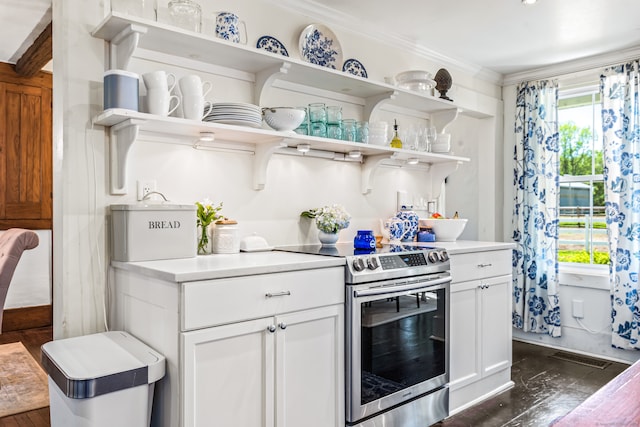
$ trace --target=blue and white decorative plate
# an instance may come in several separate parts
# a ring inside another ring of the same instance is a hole
[[[367,72],[365,68],[361,62],[356,59],[347,59],[344,63],[342,67],[342,71],[349,73],[353,75],[361,77],[366,78],[368,77]]]
[[[263,49],[269,52],[279,54],[285,56],[289,56],[288,52],[284,45],[280,41],[275,38],[271,36],[263,36],[258,39],[256,44],[256,48]]]
[[[338,69],[342,61],[342,50],[340,44],[331,30],[324,26],[319,24],[311,24],[304,29],[301,34],[299,40],[299,49],[302,59],[310,63],[334,69]]]

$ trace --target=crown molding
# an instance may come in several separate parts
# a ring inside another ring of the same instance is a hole
[[[320,4],[312,0],[269,0],[273,4],[296,13],[309,16],[321,21],[323,24],[341,28],[355,34],[405,51],[442,65],[450,70],[454,69],[469,74],[473,77],[495,84],[501,84],[503,79],[501,74],[463,60],[445,55],[430,49],[426,46],[417,45],[415,41],[381,29],[379,25],[372,25],[359,18]]]
[[[640,46],[636,46],[631,48],[600,55],[596,55],[589,57],[565,62],[546,67],[542,67],[537,69],[505,75],[503,81],[503,86],[517,84],[524,81],[530,81],[543,79],[556,78],[572,74],[595,70],[632,60],[640,59]]]

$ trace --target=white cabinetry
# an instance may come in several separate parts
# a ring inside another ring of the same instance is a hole
[[[336,427],[344,425],[344,267],[326,268],[180,283],[172,283],[122,269],[116,269],[114,327],[128,331],[167,357],[167,375],[156,389],[158,394],[154,408],[154,426],[173,427],[233,426],[254,427],[280,427],[289,426]]]
[[[510,372],[512,358],[511,327],[511,250],[500,250],[465,254],[451,255],[452,284],[450,293],[451,297],[450,398],[450,412],[454,413],[511,387]]]
[[[458,116],[458,109],[452,102],[352,75],[341,71],[325,68],[292,58],[186,31],[165,24],[113,13],[103,20],[92,34],[109,42],[110,56],[109,68],[126,68],[135,50],[141,48],[179,58],[194,59],[228,70],[229,75],[239,72],[253,74],[255,82],[254,103],[260,106],[265,92],[277,81],[339,94],[345,92],[362,100],[364,120],[368,120],[384,103],[420,112],[441,131]],[[372,176],[380,163],[403,164],[410,158],[428,169],[432,176],[432,195],[438,197],[441,182],[462,163],[470,159],[446,154],[422,152],[348,142],[245,127],[166,117],[117,109],[104,111],[93,119],[94,124],[110,127],[111,194],[126,194],[126,163],[129,149],[140,132],[162,133],[177,139],[193,142],[201,132],[213,132],[217,142],[241,142],[250,145],[241,149],[255,152],[254,189],[259,190],[265,187],[267,165],[273,153],[307,142],[315,150],[333,152],[336,159],[346,160],[345,155],[353,150],[360,150],[363,156],[362,175],[362,193],[370,192]],[[464,113],[475,115],[469,110]]]
[[[184,357],[184,377],[191,379],[184,391],[184,426],[236,425],[245,427],[294,426],[326,427],[340,425],[343,421],[342,401],[343,393],[336,393],[344,387],[343,378],[342,347],[343,307],[336,305],[242,322],[181,334]]]

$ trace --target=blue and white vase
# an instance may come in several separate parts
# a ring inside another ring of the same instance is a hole
[[[405,226],[406,228],[403,236],[402,241],[407,242],[414,241],[418,231],[419,221],[419,216],[413,211],[411,206],[402,206],[401,210],[395,216],[405,221]]]

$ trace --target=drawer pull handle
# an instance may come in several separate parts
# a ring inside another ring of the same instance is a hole
[[[267,328],[267,329],[270,333],[274,333],[276,330],[276,326],[274,325],[269,325]]]
[[[279,322],[279,327],[283,330],[285,330],[287,328],[287,324],[285,322],[281,322],[280,324]]]
[[[287,296],[291,295],[291,292],[289,291],[280,291],[282,292],[267,293],[264,295],[268,298],[276,297],[281,296]]]
[[[493,265],[490,263],[481,263],[477,265],[479,268],[491,267]]]

